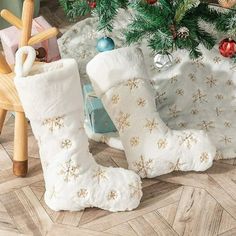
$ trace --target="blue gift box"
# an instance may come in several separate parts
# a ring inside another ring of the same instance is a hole
[[[115,132],[117,131],[113,123],[105,109],[102,103],[102,102],[95,94],[91,84],[87,84],[83,86],[85,111],[85,115],[91,129],[94,133],[104,133]]]

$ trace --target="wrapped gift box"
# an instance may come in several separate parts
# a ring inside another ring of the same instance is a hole
[[[21,31],[14,26],[7,28],[0,31],[0,35],[3,48],[6,59],[9,65],[10,65],[14,64],[15,60],[15,54],[18,48],[18,46],[20,39]],[[41,54],[41,61],[50,62],[60,59],[60,55],[56,37],[55,37],[38,44],[34,45],[35,50],[40,48],[39,52],[43,52],[43,58]],[[52,27],[41,15],[40,17],[38,17],[33,20],[32,29],[32,35],[34,35],[46,29],[48,29]]]
[[[112,121],[106,111],[103,105],[101,100],[97,97],[96,96],[91,85],[92,84],[85,84],[83,88],[84,95],[85,109],[85,113],[87,122],[88,122],[91,129],[94,133],[103,133],[116,132],[116,129]]]

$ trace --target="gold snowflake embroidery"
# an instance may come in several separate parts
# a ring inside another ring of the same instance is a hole
[[[184,90],[182,89],[177,89],[176,92],[177,95],[183,96],[184,94]]]
[[[217,56],[213,58],[214,63],[218,64],[221,60],[221,58]]]
[[[70,139],[66,139],[62,141],[61,146],[62,149],[67,149],[71,148],[72,144],[72,143]]]
[[[105,169],[103,169],[100,167],[98,167],[98,169],[94,171],[94,173],[93,178],[97,179],[98,183],[102,182],[100,181],[103,180],[107,179],[107,178]]]
[[[207,94],[204,94],[199,88],[196,93],[192,95],[193,101],[194,103],[198,102],[203,103],[203,102],[207,102]]]
[[[200,112],[199,111],[198,109],[192,109],[191,112],[191,114],[196,115]]]
[[[142,188],[140,183],[137,179],[134,183],[130,184],[129,183],[130,194],[130,198],[136,198],[140,199],[140,198],[142,195]]]
[[[113,105],[118,104],[119,100],[120,100],[120,96],[118,95],[113,95],[112,98],[112,104],[115,104]]]
[[[167,100],[167,97],[165,97],[166,93],[167,92],[163,92],[161,93],[157,92],[155,97],[156,103],[161,104],[166,100]]]
[[[169,167],[171,171],[175,170],[176,171],[181,171],[182,169],[182,167],[180,167],[186,163],[180,163],[180,162],[179,158],[176,163],[177,164],[171,163],[170,162],[170,167]]]
[[[180,57],[176,57],[174,61],[175,61],[176,64],[179,64],[181,62],[181,58]]]
[[[113,200],[117,199],[118,195],[116,191],[114,190],[112,190],[108,193],[107,198],[109,201],[111,200]]]
[[[225,144],[226,145],[230,143],[232,143],[232,138],[227,136],[222,136],[221,140],[220,141],[220,142],[224,142]]]
[[[213,121],[207,121],[203,120],[200,124],[197,125],[202,129],[206,131],[210,131],[208,130],[215,128],[214,123]]]
[[[69,181],[74,180],[79,176],[80,172],[80,166],[75,163],[74,161],[70,160],[66,162],[62,165],[61,164],[61,169],[59,173],[59,175],[62,175],[64,180],[64,181],[68,182]]]
[[[231,122],[227,121],[226,122],[225,120],[224,125],[226,128],[231,128],[232,124]]]
[[[219,100],[223,100],[224,98],[224,96],[222,94],[218,94],[214,97]]]
[[[191,81],[195,82],[196,81],[196,77],[195,74],[191,73],[188,75],[188,76]]]
[[[231,80],[227,80],[226,85],[231,86],[233,86],[233,80],[229,79]]]
[[[177,125],[181,128],[186,128],[188,123],[184,122],[181,122]]]
[[[77,193],[77,197],[80,198],[85,198],[88,194],[88,193],[87,189],[84,188],[80,189]]]
[[[173,106],[169,107],[169,115],[173,118],[179,117],[178,116],[181,111],[182,110],[178,110],[177,107],[177,106],[175,103]]]
[[[116,121],[118,125],[118,130],[122,132],[124,132],[124,130],[130,126],[130,120],[129,122],[130,114],[126,113],[120,112],[118,118],[117,117]]]
[[[144,127],[148,129],[150,132],[151,135],[152,131],[158,127],[158,124],[155,120],[155,118],[151,119],[153,120],[147,119],[145,120],[147,121]]]
[[[200,160],[202,164],[203,162],[207,163],[209,159],[209,157],[208,153],[204,152],[203,152],[200,157]]]
[[[178,80],[178,76],[176,75],[172,77],[171,76],[170,82],[171,80],[171,84],[176,83]]]
[[[131,90],[139,88],[139,80],[135,78],[136,79],[129,79],[125,85],[125,86],[129,87],[130,91],[133,91]]]
[[[157,143],[159,149],[165,149],[167,145],[168,144],[166,139],[159,139]]]
[[[200,58],[193,60],[192,65],[196,65],[198,68],[202,68],[205,67],[205,66],[202,60],[204,58]]]
[[[52,133],[54,130],[62,128],[64,125],[64,117],[62,116],[57,116],[59,117],[49,118],[44,120],[42,124],[43,126],[47,126]]]
[[[135,147],[139,145],[140,141],[139,137],[132,137],[130,140],[130,145],[133,147]]]
[[[148,176],[149,171],[152,171],[153,167],[152,168],[153,162],[153,161],[154,160],[150,159],[146,161],[145,160],[143,156],[141,154],[140,160],[135,162],[134,161],[134,165],[136,169],[136,170],[141,177],[144,178]]]
[[[180,163],[180,162],[179,158],[175,166],[174,170],[179,171],[181,170],[181,166],[185,163]]]
[[[142,98],[139,98],[137,101],[137,105],[141,107],[144,107],[146,104],[146,100]]]
[[[217,80],[218,79],[214,79],[213,75],[206,77],[206,84],[208,84],[211,89],[214,85],[215,88]]]
[[[223,110],[221,108],[217,107],[216,106],[215,112],[216,110],[216,115],[219,116],[223,113]]]
[[[223,154],[219,151],[216,152],[215,160],[225,159]]]
[[[194,137],[192,133],[190,132],[183,132],[183,135],[177,137],[179,137],[179,145],[184,145],[189,149],[191,149],[193,145],[197,143],[197,139],[195,138]]]

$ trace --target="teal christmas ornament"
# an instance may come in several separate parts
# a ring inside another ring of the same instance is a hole
[[[115,44],[113,40],[114,39],[112,39],[109,37],[104,37],[100,38],[97,42],[96,48],[98,52],[103,52],[107,51],[112,50],[115,48]]]

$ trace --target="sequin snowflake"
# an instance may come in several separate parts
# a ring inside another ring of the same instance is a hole
[[[81,188],[77,193],[77,197],[80,198],[85,198],[88,194],[88,190],[85,188]]]
[[[158,125],[158,124],[155,119],[155,118],[151,119],[146,119],[146,123],[144,127],[148,129],[150,133],[151,134],[154,129],[157,129]]]
[[[139,145],[140,141],[139,137],[132,137],[130,140],[130,145],[133,147],[135,147]]]
[[[67,149],[71,148],[72,144],[72,143],[70,139],[66,139],[62,141],[61,146],[62,149]]]
[[[189,149],[191,149],[193,146],[194,145],[197,143],[197,139],[194,136],[192,132],[183,132],[183,135],[178,136],[179,138],[179,145],[182,145],[180,146],[184,145]]]
[[[169,115],[173,118],[179,117],[178,116],[181,111],[182,110],[178,110],[177,105],[175,104],[170,107],[169,108]]]
[[[64,164],[60,166],[61,168],[59,172],[59,175],[62,175],[64,180],[64,181],[68,182],[72,180],[74,180],[79,177],[80,173],[80,166],[73,161],[71,160],[68,161],[64,163]]]
[[[111,200],[113,200],[117,199],[118,196],[117,191],[113,190],[112,190],[108,193],[107,198],[109,201]]]
[[[112,104],[116,105],[116,103],[117,105],[120,100],[120,96],[116,94],[117,95],[113,95],[112,98]]]
[[[213,121],[207,121],[203,120],[200,124],[198,124],[199,127],[204,130],[208,132],[209,131],[211,131],[209,130],[215,128],[214,123]]]
[[[129,79],[125,85],[125,86],[129,87],[130,91],[134,90],[135,89],[139,88],[139,82],[141,82],[137,79],[136,78],[132,79]]]
[[[137,105],[141,107],[144,107],[146,104],[146,100],[142,98],[139,98],[137,101]]]
[[[203,93],[203,90],[202,92],[199,88],[195,94],[193,94],[192,99],[193,97],[193,102],[195,103],[197,102],[202,103],[206,102],[204,103],[208,102],[207,99],[207,94]]]
[[[97,180],[98,184],[99,183],[103,180],[107,179],[106,173],[105,169],[99,166],[96,170],[94,170],[93,178]]]
[[[209,158],[209,157],[208,153],[204,152],[203,152],[200,157],[200,159],[201,163],[206,162],[204,163],[208,162]]]
[[[124,132],[125,129],[130,126],[130,120],[129,122],[130,114],[122,112],[120,112],[119,115],[116,120],[118,128],[119,131]]]
[[[214,78],[212,74],[211,76],[206,77],[206,84],[208,84],[210,88],[214,87],[218,84],[215,83],[217,83],[217,79]]]
[[[168,144],[166,139],[159,139],[157,143],[159,149],[165,149],[167,145]]]
[[[149,172],[152,171],[153,167],[152,168],[153,162],[153,160],[151,159],[145,160],[145,159],[142,154],[139,161],[134,162],[134,167],[135,167],[137,172],[140,176],[144,178],[147,177]]]
[[[42,124],[44,125],[42,126],[47,126],[51,132],[55,131],[57,129],[61,129],[64,125],[64,117],[62,116],[57,116],[59,117],[49,118],[44,120]]]

